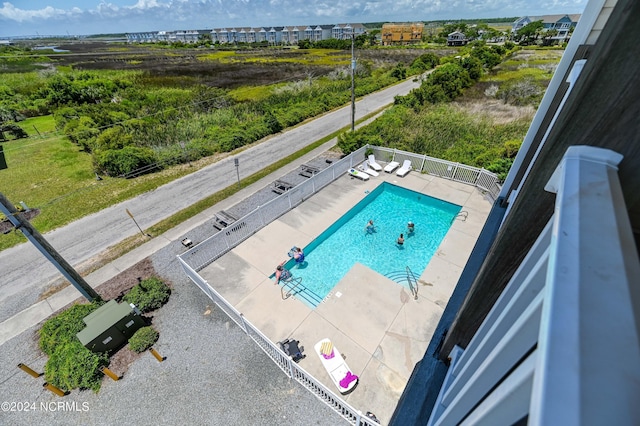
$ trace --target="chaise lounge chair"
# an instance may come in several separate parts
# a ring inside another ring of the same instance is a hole
[[[392,173],[395,169],[399,167],[400,164],[398,162],[394,161],[393,161],[389,163],[384,167],[384,171],[388,173]]]
[[[379,176],[379,173],[371,168],[369,167],[369,163],[365,161],[362,165],[358,166],[357,169],[366,173],[371,176],[375,176],[373,177]]]
[[[333,345],[330,339],[326,338],[318,342],[314,347],[316,353],[319,357],[324,367],[335,385],[342,395],[351,391],[356,385],[358,381],[358,376],[352,373],[339,351]]]
[[[400,168],[396,173],[398,176],[403,177],[412,169],[411,161],[409,160],[404,160],[403,164]]]
[[[304,347],[299,345],[300,342],[298,340],[290,339],[286,339],[286,340],[279,342],[280,347],[287,355],[291,357],[294,362],[298,362],[306,357],[306,355],[302,353],[304,351]]]
[[[352,168],[348,170],[348,173],[352,176],[363,180],[364,181],[365,181],[369,179],[369,175],[368,174],[358,170]]]
[[[372,154],[368,156],[368,161],[369,165],[372,169],[376,171],[380,171],[382,170],[382,166],[380,166],[375,159],[375,156]]]

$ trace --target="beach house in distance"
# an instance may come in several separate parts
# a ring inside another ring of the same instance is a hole
[[[514,33],[528,24],[537,21],[541,21],[543,25],[543,31],[549,31],[554,30],[558,33],[550,38],[552,40],[561,44],[569,38],[571,33],[576,26],[581,16],[580,14],[559,14],[557,15],[525,16],[518,19],[512,24],[511,32]]]
[[[172,42],[195,43],[205,36],[210,38],[213,43],[226,44],[249,43],[259,43],[295,45],[301,40],[320,41],[320,40],[337,39],[342,40],[351,39],[352,35],[358,36],[366,32],[365,27],[359,23],[345,24],[317,25],[282,26],[274,27],[236,27],[194,30],[158,31],[130,33],[126,34],[127,42],[132,43]]]
[[[640,190],[640,35],[640,0],[589,0],[569,41],[507,177],[423,357],[415,367],[391,419],[389,426],[448,425],[640,425]],[[569,17],[565,29],[575,22]]]

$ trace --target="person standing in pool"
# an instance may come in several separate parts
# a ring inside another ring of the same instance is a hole
[[[404,243],[404,235],[401,233],[397,240],[397,244],[400,246],[402,246]]]
[[[373,220],[369,220],[366,226],[365,227],[365,232],[369,234],[375,232],[375,228]]]
[[[296,248],[294,251],[293,258],[295,259],[296,263],[301,263],[304,261],[305,257],[304,253],[302,249],[298,247],[296,247]]]
[[[409,221],[407,225],[407,231],[408,235],[413,235],[415,230],[415,226],[413,222],[411,221]]]

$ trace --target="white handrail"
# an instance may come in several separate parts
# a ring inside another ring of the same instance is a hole
[[[622,156],[604,148],[570,147],[545,189],[557,193],[554,215],[524,260],[465,350],[456,347],[452,353],[453,360],[428,424],[433,425],[473,424],[480,422],[491,424],[513,424],[527,417],[530,425],[558,424],[569,425],[601,424],[640,425],[640,408],[637,402],[640,391],[640,262],[616,170]]]

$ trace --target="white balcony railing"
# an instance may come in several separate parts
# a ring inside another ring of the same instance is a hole
[[[487,424],[497,425],[512,424],[524,419],[532,425],[598,425],[603,424],[640,425],[640,264],[617,172],[622,156],[607,149],[580,146],[569,148],[545,189],[557,194],[554,214],[466,349],[456,348],[452,351],[450,367],[429,420],[430,425]]]

